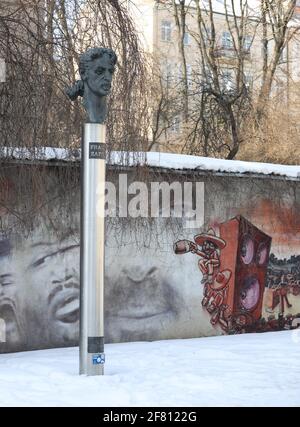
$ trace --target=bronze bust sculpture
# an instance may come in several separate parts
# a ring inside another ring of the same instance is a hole
[[[77,81],[74,85],[65,91],[71,100],[75,100],[79,96],[83,97],[83,104],[88,114],[89,122],[102,124],[105,120],[107,108],[106,105],[106,96],[110,93],[112,78],[117,60],[116,55],[112,49],[106,48],[91,48],[81,55],[80,54],[79,69],[81,80]]]

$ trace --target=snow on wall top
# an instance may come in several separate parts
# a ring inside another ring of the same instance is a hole
[[[164,153],[157,153],[151,152],[147,154],[147,164],[158,167],[176,169],[189,169],[196,170],[233,173],[242,174],[246,173],[251,174],[278,175],[293,178],[300,178],[300,166],[284,165],[274,164],[268,163],[250,162],[235,160],[228,160],[212,158]]]
[[[145,153],[141,152],[128,153],[124,152],[111,152],[107,160],[108,165],[122,165],[127,166],[146,165],[163,169],[208,171],[213,172],[239,174],[272,175],[282,176],[287,178],[300,179],[300,166],[273,164],[269,163],[251,162],[235,160],[228,160],[213,158],[185,155],[156,152],[149,152]],[[5,148],[0,151],[0,158],[25,161],[46,161],[79,162],[81,157],[81,151],[77,150],[58,148],[45,147],[34,150],[15,148]]]

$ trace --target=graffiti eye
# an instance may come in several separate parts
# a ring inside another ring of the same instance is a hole
[[[33,263],[32,262],[32,267],[36,268],[37,267],[43,264],[44,264],[46,257],[41,257],[43,258],[40,258]]]
[[[9,282],[11,281],[7,282],[3,282],[2,281],[1,286],[8,286],[13,284],[13,282]]]
[[[43,265],[46,265],[49,259],[57,253],[55,253],[53,254],[47,255],[39,258],[31,264],[32,269],[33,268],[36,268]]]
[[[0,277],[0,286],[8,286],[13,284],[12,278],[13,277],[9,274],[1,276]]]
[[[157,270],[157,268],[156,267],[152,267],[148,272],[148,275],[153,275]]]

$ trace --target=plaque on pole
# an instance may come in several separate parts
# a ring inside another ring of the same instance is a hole
[[[106,150],[105,137],[106,129],[104,123],[106,115],[106,98],[110,91],[117,58],[115,53],[111,49],[103,48],[92,48],[80,55],[79,70],[81,79],[65,91],[71,100],[75,100],[79,96],[83,97],[83,104],[88,116],[88,120],[83,126],[81,172],[81,221],[80,244],[80,374],[93,375],[102,375],[104,371],[105,356],[104,351],[104,263],[105,213],[104,209],[105,199],[105,176]]]

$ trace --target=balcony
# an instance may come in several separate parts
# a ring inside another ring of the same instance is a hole
[[[233,47],[219,46],[221,47],[217,47],[214,52],[214,56],[217,58],[222,58],[222,57],[226,58],[230,58],[235,59],[237,56],[235,49]],[[250,48],[243,48],[242,53],[242,54],[244,58],[249,60],[251,59],[251,55]]]

